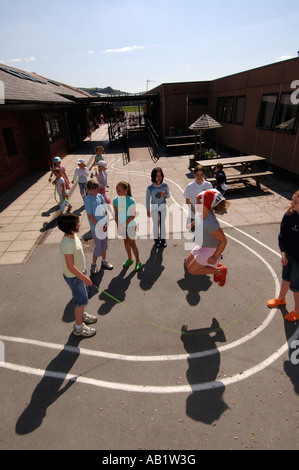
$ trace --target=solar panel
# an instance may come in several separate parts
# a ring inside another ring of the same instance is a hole
[[[8,68],[4,67],[0,65],[0,70],[1,70],[22,79],[24,79],[39,83],[45,84],[45,81],[43,81],[37,78],[27,74],[22,71],[15,70]]]

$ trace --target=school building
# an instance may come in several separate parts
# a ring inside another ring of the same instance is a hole
[[[77,144],[87,136],[94,119],[89,107],[90,95],[81,90],[35,74],[0,63],[0,194],[17,182],[32,170],[48,170],[53,164],[53,158],[57,155],[62,158],[75,148]]]
[[[210,81],[179,83],[165,83],[149,91],[152,94],[158,94],[160,98],[159,125],[159,133],[164,143],[170,147],[177,145],[179,150],[192,154],[192,132],[188,127],[204,114],[208,114],[222,125],[220,131],[212,130],[204,134],[203,140],[216,144],[216,138],[224,146],[241,155],[259,155],[266,158],[268,163],[299,175],[299,144],[298,140],[299,94],[299,58],[294,58]],[[186,148],[181,144],[186,142]]]
[[[266,158],[267,162],[274,167],[283,169],[299,175],[299,146],[298,137],[299,99],[299,58],[294,58],[214,80],[193,82],[162,84],[142,95],[134,95],[133,99],[143,103],[149,120],[162,144],[168,146],[170,151],[176,148],[180,155],[191,155],[194,150],[194,134],[188,127],[206,113],[222,125],[220,130],[206,131],[203,138],[205,145],[223,146],[240,155],[259,155]],[[89,135],[103,106],[117,103],[118,97],[95,98],[80,89],[0,63],[0,194],[17,182],[34,169],[47,171],[51,167],[54,156],[64,157]]]

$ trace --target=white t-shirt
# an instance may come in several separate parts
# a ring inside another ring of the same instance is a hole
[[[195,209],[196,200],[197,196],[203,191],[210,189],[214,189],[211,183],[205,180],[200,184],[198,184],[195,180],[187,186],[184,192],[184,195],[186,199],[190,199],[191,203],[191,204]]]
[[[62,194],[63,190],[63,184],[64,186],[64,190],[65,188],[65,181],[63,177],[60,177],[56,179],[56,184],[57,192],[58,194]]]

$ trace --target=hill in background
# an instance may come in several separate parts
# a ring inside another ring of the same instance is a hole
[[[127,93],[119,90],[115,90],[109,86],[108,86],[104,88],[92,87],[94,88],[86,88],[80,87],[82,90],[87,92],[93,96],[97,96],[100,92],[100,94],[114,95],[129,94]]]

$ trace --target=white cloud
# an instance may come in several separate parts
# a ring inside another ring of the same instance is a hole
[[[14,63],[21,62],[33,62],[37,60],[34,56],[31,56],[31,57],[23,59],[21,58],[15,58],[8,61],[10,62],[16,62]]]
[[[294,58],[294,56],[288,55],[284,55],[279,57],[275,60],[279,61],[282,61]]]
[[[92,50],[88,51],[88,54],[93,54],[94,52],[95,51]]]
[[[28,58],[25,58],[25,61],[28,62],[32,62],[38,60],[33,56],[32,56]]]
[[[130,52],[136,50],[140,50],[144,49],[144,46],[139,46],[136,45],[132,46],[127,46],[122,48],[114,49],[108,49],[103,52],[107,53],[117,53]]]

